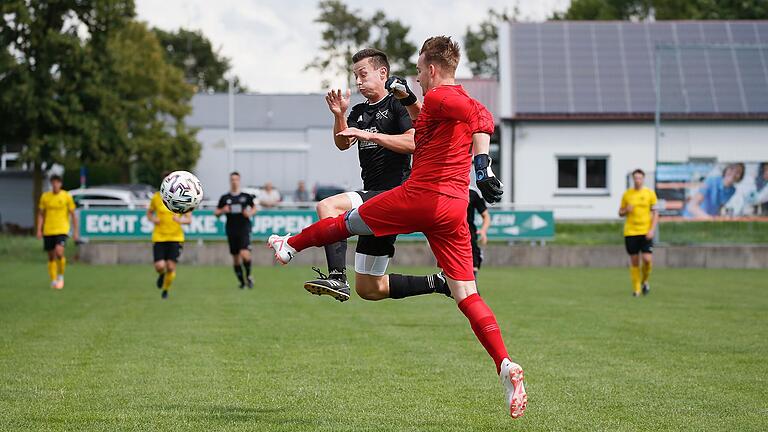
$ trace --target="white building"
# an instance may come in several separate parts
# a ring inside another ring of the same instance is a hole
[[[521,207],[536,206],[553,207],[557,218],[584,219],[614,218],[630,172],[636,168],[644,169],[652,183],[655,164],[693,161],[744,162],[768,162],[768,21],[740,21],[736,22],[655,22],[651,23],[595,22],[504,23],[500,29],[500,53],[501,179],[507,179],[505,199]],[[655,119],[658,105],[660,116],[657,130]]]
[[[196,94],[193,99],[193,111],[186,123],[200,129],[196,137],[202,144],[201,156],[194,171],[206,188],[208,197],[216,197],[228,190],[228,173],[234,170],[240,172],[243,186],[260,186],[270,180],[282,193],[290,196],[300,180],[305,182],[311,193],[314,186],[335,186],[349,190],[362,189],[357,146],[342,152],[335,147],[332,137],[333,118],[322,94],[236,94],[230,99],[228,94]],[[495,80],[459,80],[494,112],[497,104],[498,85]],[[353,95],[351,106],[362,101],[361,95]]]

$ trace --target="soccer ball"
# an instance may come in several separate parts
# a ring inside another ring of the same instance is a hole
[[[160,188],[160,194],[164,204],[171,212],[183,214],[187,213],[195,209],[201,202],[203,198],[203,190],[199,179],[191,173],[186,171],[174,171],[165,177],[162,182]]]

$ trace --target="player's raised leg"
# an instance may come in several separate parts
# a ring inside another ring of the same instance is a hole
[[[319,269],[314,269],[319,274],[318,278],[305,282],[304,287],[308,292],[318,295],[328,295],[342,302],[348,300],[350,296],[350,289],[346,274],[346,263],[347,241],[344,239],[324,246],[327,263],[328,275],[324,275]],[[322,200],[316,206],[318,217],[322,219],[337,217],[362,204],[362,198],[358,192],[348,192],[329,197]]]

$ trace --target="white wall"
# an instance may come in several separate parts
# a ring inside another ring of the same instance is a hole
[[[269,180],[284,194],[293,192],[299,180],[304,180],[310,190],[318,183],[343,187],[360,188],[361,180],[356,146],[344,152],[339,151],[332,142],[332,131],[329,124],[329,128],[312,128],[302,131],[291,130],[281,131],[268,130],[252,131],[235,130],[233,141],[233,168],[241,173],[243,185],[262,185]],[[202,144],[201,156],[194,171],[203,184],[207,199],[216,199],[228,190],[227,141],[227,130],[220,128],[203,128],[198,134],[198,138]]]
[[[554,207],[556,219],[599,219],[616,218],[621,195],[626,188],[626,175],[637,167],[651,173],[654,169],[655,130],[652,122],[523,122],[516,125],[515,138],[514,189],[515,205]],[[768,122],[666,122],[663,126],[664,135],[661,142],[660,161],[681,162],[693,157],[713,157],[721,161],[768,161]],[[608,156],[608,193],[601,195],[557,195],[557,155]]]

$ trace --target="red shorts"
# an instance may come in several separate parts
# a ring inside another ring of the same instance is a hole
[[[472,250],[470,234],[466,218],[468,203],[466,199],[452,197],[429,190],[410,190],[400,186],[375,196],[358,207],[359,215],[376,236],[383,236],[416,232],[424,232],[439,266],[449,278],[460,281],[474,281]]]

